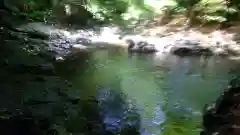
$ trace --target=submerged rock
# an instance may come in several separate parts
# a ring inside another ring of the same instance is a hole
[[[100,115],[105,126],[107,131],[114,133],[124,133],[123,135],[135,135],[139,133],[140,127],[140,117],[135,107],[130,108],[129,103],[128,104],[126,97],[120,92],[116,90],[109,88],[102,88],[97,90],[98,94],[97,97],[100,114]],[[128,134],[125,133],[129,132]]]

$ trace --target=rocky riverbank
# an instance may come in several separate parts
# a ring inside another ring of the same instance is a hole
[[[0,72],[1,76],[0,83],[0,130],[1,134],[14,135],[21,134],[50,135],[74,133],[95,134],[105,132],[101,125],[101,120],[98,114],[98,103],[93,99],[82,99],[80,91],[65,79],[58,77],[56,69],[54,65],[58,63],[55,58],[58,54],[64,54],[63,49],[57,50],[52,50],[48,43],[49,37],[44,34],[40,34],[39,32],[29,32],[21,30],[17,30],[13,31],[3,26],[0,31],[0,39],[1,43],[0,50]],[[73,123],[79,126],[74,129]],[[84,127],[94,128],[96,130],[92,130]]]
[[[124,31],[114,26],[101,27],[83,30],[76,30],[72,31],[65,29],[52,26],[45,25],[40,23],[32,23],[18,27],[20,28],[18,29],[30,33],[37,33],[42,36],[49,37],[49,39],[47,43],[49,48],[61,54],[67,54],[70,52],[87,51],[92,49],[103,48],[107,48],[113,46],[119,46],[125,48],[129,48],[129,39],[134,43],[133,50],[137,50],[135,52],[165,53],[169,53],[182,56],[201,55],[216,55],[227,56],[230,58],[238,58],[240,55],[240,46],[238,38],[238,33],[230,28],[226,30],[221,30],[217,29],[205,32],[206,31],[195,28],[186,28],[182,27],[176,28],[172,28],[169,26],[164,26],[156,28],[149,29],[144,31],[132,34],[123,34]],[[148,51],[150,47],[153,51]]]
[[[203,28],[202,29],[196,28],[172,27],[168,26],[161,26],[163,27],[158,27],[146,30],[141,32],[140,36],[133,36],[135,35],[130,36],[126,35],[123,39],[131,39],[137,43],[141,41],[142,42],[146,42],[151,45],[153,44],[158,52],[173,53],[179,55],[199,55],[204,54],[207,50],[213,55],[217,55],[233,57],[237,58],[240,54],[240,47],[239,43],[237,30],[231,30],[234,28],[230,28],[226,30],[214,29],[207,31]]]
[[[78,49],[83,46],[76,44],[77,41],[72,40],[68,41],[68,39],[64,37],[64,31],[54,29],[50,26],[41,28],[39,24],[31,23],[28,28],[21,27],[13,31],[3,27],[0,32],[0,39],[2,44],[0,47],[0,73],[2,76],[0,80],[0,134],[14,135],[23,134],[29,135],[31,134],[38,135],[88,134],[91,135],[95,134],[102,135],[111,134],[132,135],[139,134],[138,127],[132,126],[127,126],[128,119],[121,120],[116,113],[122,125],[117,125],[116,129],[108,130],[109,127],[114,126],[115,122],[107,122],[104,120],[109,118],[100,112],[110,111],[108,109],[113,106],[105,106],[112,103],[112,97],[105,95],[99,98],[89,97],[88,99],[82,98],[82,91],[76,88],[68,81],[58,76],[57,65],[61,64],[62,60],[68,60],[70,61],[76,59],[73,57],[65,57],[67,55],[71,54],[73,48],[77,48],[78,52],[84,49]],[[129,111],[127,106],[120,106],[121,116],[128,117]],[[115,93],[115,97],[121,98],[122,93]],[[110,93],[114,95],[113,90]],[[102,98],[107,101],[101,101]],[[81,57],[81,53],[77,55]],[[103,89],[100,93],[105,91]],[[64,57],[63,59],[59,57]]]

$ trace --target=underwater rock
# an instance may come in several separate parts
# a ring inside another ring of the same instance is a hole
[[[129,131],[129,134],[134,135],[135,135],[139,132],[140,128],[140,122],[141,124],[140,116],[137,111],[136,108],[132,107],[133,108],[130,107],[124,94],[116,90],[109,88],[102,88],[97,90],[98,94],[97,97],[100,114],[101,117],[106,129],[108,132],[117,133],[124,133],[123,135],[128,135],[128,134],[124,134]],[[130,134],[133,133],[135,134]]]

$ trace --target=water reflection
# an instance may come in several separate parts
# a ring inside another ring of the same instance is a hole
[[[144,55],[136,54],[128,55],[124,50],[113,48],[109,50],[100,50],[95,52],[91,52],[73,60],[57,65],[58,73],[75,84],[73,85],[80,89],[84,98],[95,97],[101,102],[100,112],[104,122],[107,127],[118,131],[122,123],[130,125],[134,123],[139,129],[143,135],[148,134],[175,134],[194,135],[199,133],[201,126],[201,111],[205,104],[215,100],[223,88],[227,86],[229,80],[233,77],[237,70],[239,64],[219,57],[180,57],[168,55]],[[130,122],[124,121],[125,117],[134,119]],[[129,115],[125,116],[125,112],[129,112]],[[134,113],[130,113],[132,108]]]

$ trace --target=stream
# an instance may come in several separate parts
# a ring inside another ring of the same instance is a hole
[[[236,75],[239,70],[239,63],[217,56],[209,57],[202,56],[198,57],[181,57],[172,55],[164,56],[160,56],[156,54],[128,54],[124,49],[115,47],[108,49],[82,53],[77,56],[70,58],[63,62],[55,65],[59,75],[73,83],[74,87],[78,88],[81,94],[85,98],[89,98],[94,97],[100,100],[101,111],[104,112],[102,116],[106,125],[109,130],[117,130],[123,124],[131,124],[139,127],[139,130],[142,135],[153,135],[157,134],[166,135],[171,134],[198,135],[201,130],[201,126],[202,112],[204,105],[213,102],[219,96],[223,89],[227,87],[228,82]],[[128,115],[129,110],[138,115]]]

